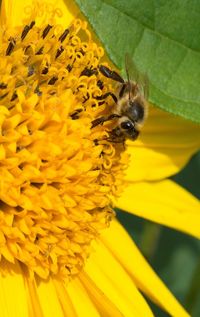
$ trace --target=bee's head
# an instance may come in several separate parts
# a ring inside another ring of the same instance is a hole
[[[124,117],[124,119],[123,117],[120,124],[120,128],[124,135],[128,138],[132,140],[138,139],[137,138],[139,134],[139,132],[135,127],[135,123],[128,119],[129,118]]]
[[[145,111],[144,106],[141,101],[136,100],[132,101],[131,99],[129,102],[129,106],[127,114],[131,121],[139,123],[142,123],[144,119],[145,115]]]

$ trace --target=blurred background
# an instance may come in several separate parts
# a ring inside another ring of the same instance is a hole
[[[127,213],[121,213],[117,209],[117,216],[119,220],[124,226],[137,244],[143,254],[157,273],[176,297],[193,317],[200,317],[200,241],[194,238],[179,232],[134,216]],[[187,165],[180,173],[175,175],[172,179],[200,199],[200,151],[196,154],[195,154]],[[150,302],[148,301],[156,317],[167,317],[169,315],[162,311]]]

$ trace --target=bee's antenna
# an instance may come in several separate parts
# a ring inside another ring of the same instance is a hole
[[[125,57],[125,67],[127,78],[129,90],[129,102],[131,100],[131,96],[130,91],[131,93],[131,87],[130,78],[128,70],[128,54],[126,54]]]

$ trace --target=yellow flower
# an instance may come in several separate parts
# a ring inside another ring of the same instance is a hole
[[[179,170],[199,147],[197,139],[198,127],[152,108],[142,138],[136,142],[128,144],[132,163],[127,170],[126,183],[123,194],[124,172],[129,158],[122,144],[109,142],[109,125],[101,126],[91,129],[91,122],[103,112],[107,114],[111,112],[112,99],[107,98],[105,102],[97,97],[113,89],[112,82],[98,72],[98,65],[103,61],[103,49],[93,41],[86,22],[78,19],[73,20],[78,11],[72,2],[66,7],[65,2],[58,0],[52,3],[43,1],[38,2],[28,1],[3,1],[1,9],[0,86],[0,153],[1,171],[0,194],[1,203],[0,216],[1,229],[0,236],[0,282],[1,316],[57,316],[81,317],[90,316],[104,316],[149,317],[153,315],[140,290],[173,316],[183,317],[188,315],[166,288],[147,263],[122,227],[113,217],[112,207],[116,197],[122,194],[116,205],[125,210],[189,233],[195,236],[200,237],[199,201],[165,178]]]

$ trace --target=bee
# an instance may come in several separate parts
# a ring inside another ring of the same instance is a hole
[[[92,128],[111,120],[115,120],[115,124],[113,129],[109,132],[109,136],[108,140],[112,142],[123,142],[127,139],[136,140],[147,117],[148,111],[147,94],[148,96],[148,81],[146,76],[138,72],[136,67],[129,56],[127,54],[125,60],[125,65],[127,80],[125,80],[116,72],[103,65],[99,65],[99,70],[104,76],[113,80],[117,82],[116,90],[115,94],[109,92],[99,97],[104,100],[107,96],[111,95],[114,101],[114,105],[112,109],[112,113],[109,115],[100,117],[92,121]]]

